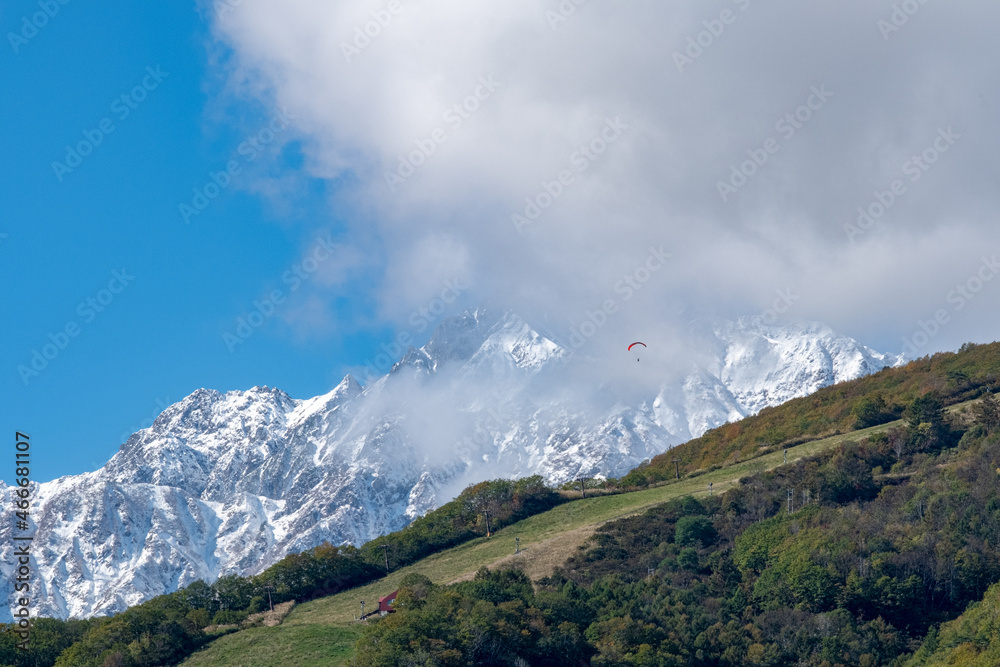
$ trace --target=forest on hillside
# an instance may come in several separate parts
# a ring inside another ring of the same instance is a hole
[[[1000,575],[1000,403],[991,396],[950,421],[938,396],[926,393],[904,408],[904,426],[859,442],[846,443],[830,453],[743,479],[741,485],[719,496],[681,499],[602,527],[585,549],[570,558],[554,575],[533,584],[519,570],[480,571],[474,581],[443,587],[413,575],[396,597],[399,611],[368,626],[358,644],[354,667],[399,666],[685,666],[796,665],[824,667],[921,665],[937,648],[937,628],[980,600]],[[972,657],[988,649],[962,644]]]
[[[755,457],[761,454],[819,438],[898,420],[907,404],[928,393],[935,395],[947,406],[977,398],[986,393],[1000,391],[1000,343],[978,345],[967,342],[957,353],[941,353],[915,360],[901,367],[886,368],[869,376],[823,388],[810,395],[792,400],[778,406],[763,409],[758,414],[713,429],[654,458],[622,477],[617,483],[625,487],[643,486],[672,479],[675,473],[675,458],[680,462],[680,471],[691,473]]]
[[[921,360],[905,374],[893,369],[790,404],[724,429],[734,440],[703,460],[713,461],[773,424],[825,423],[822,414],[840,414],[846,430],[900,421],[883,431],[845,443],[827,453],[746,477],[723,495],[681,499],[608,524],[549,577],[533,583],[517,570],[480,571],[474,580],[444,587],[417,576],[404,581],[393,614],[368,624],[357,646],[354,666],[591,665],[760,665],[933,667],[939,664],[987,665],[998,634],[1000,556],[1000,404],[994,396],[1000,347],[992,344]],[[315,599],[368,583],[391,571],[568,501],[536,476],[519,480],[494,480],[469,486],[455,499],[398,531],[359,547],[323,545],[287,557],[254,577],[225,576],[210,584],[199,581],[110,617],[79,620],[36,619],[30,651],[19,651],[13,625],[0,627],[0,665],[22,667],[140,667],[175,664],[220,635],[237,631],[272,603]],[[620,479],[603,481],[604,492],[621,493],[659,481],[656,461]],[[955,413],[945,406],[972,397],[981,399]]]
[[[0,625],[0,665],[20,667],[154,667],[176,664],[219,635],[236,631],[271,605],[293,600],[299,602],[326,596],[373,581],[385,574],[385,561],[395,570],[425,556],[487,534],[486,523],[493,531],[566,501],[536,476],[515,480],[501,479],[477,483],[466,488],[456,499],[417,519],[404,529],[369,542],[361,547],[323,545],[287,556],[255,577],[223,576],[211,584],[198,580],[171,594],[162,595],[113,616],[81,620],[36,619],[30,636],[30,651],[16,648],[21,639],[15,625]]]

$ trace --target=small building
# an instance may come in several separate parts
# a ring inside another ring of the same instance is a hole
[[[379,598],[378,613],[383,616],[394,611],[391,607],[392,603],[395,601],[398,591],[398,590]]]

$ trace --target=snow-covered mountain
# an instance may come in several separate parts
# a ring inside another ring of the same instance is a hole
[[[364,388],[350,375],[328,394],[300,401],[268,386],[224,393],[201,389],[163,411],[151,427],[133,434],[102,469],[33,486],[35,579],[33,589],[34,614],[67,618],[113,613],[201,578],[210,582],[224,573],[256,574],[287,554],[327,542],[358,544],[403,527],[415,517],[450,500],[468,483],[490,478],[541,474],[556,484],[581,474],[618,476],[644,460],[716,426],[834,383],[862,376],[902,360],[873,351],[818,324],[775,328],[753,318],[711,325],[699,335],[707,350],[680,380],[670,380],[639,402],[616,400],[603,386],[601,401],[574,401],[554,390],[571,365],[572,352],[509,312],[499,317],[478,309],[444,321],[422,349],[410,349],[389,373]],[[0,523],[0,568],[9,597],[13,557],[10,522]]]

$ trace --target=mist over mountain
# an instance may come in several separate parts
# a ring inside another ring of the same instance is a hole
[[[150,427],[133,434],[102,469],[34,486],[37,615],[65,618],[109,614],[200,579],[211,581],[223,574],[256,574],[288,554],[325,542],[358,544],[403,527],[416,517],[450,500],[467,484],[491,478],[540,474],[554,484],[582,476],[620,476],[642,461],[715,427],[834,383],[856,378],[903,361],[874,351],[818,323],[772,326],[757,318],[692,325],[692,345],[657,382],[581,381],[592,364],[586,352],[540,331],[515,314],[478,309],[444,320],[424,347],[408,350],[388,374],[364,387],[349,375],[327,394],[301,401],[269,386],[223,393],[202,388],[164,410]],[[621,360],[638,377],[656,375],[656,355],[629,354]],[[11,567],[11,525],[0,526],[5,575]]]

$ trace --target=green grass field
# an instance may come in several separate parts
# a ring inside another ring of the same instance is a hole
[[[353,645],[361,633],[361,627],[356,624],[349,626],[339,626],[312,624],[291,625],[287,623],[280,626],[252,628],[224,636],[214,641],[206,648],[194,654],[181,664],[192,667],[215,667],[221,665],[236,667],[296,666],[301,667],[334,667],[346,664],[353,653]]]
[[[565,560],[600,525],[608,521],[640,512],[648,508],[687,494],[706,495],[711,481],[714,493],[723,492],[749,474],[783,465],[784,452],[780,450],[745,461],[641,491],[575,500],[497,531],[489,538],[480,538],[428,557],[396,571],[368,585],[296,606],[281,625],[273,628],[253,628],[221,637],[184,662],[182,666],[259,667],[266,665],[298,666],[321,665],[346,665],[352,653],[352,644],[362,631],[354,619],[360,611],[360,600],[365,600],[367,610],[371,610],[379,597],[397,589],[401,580],[409,573],[423,574],[436,583],[443,584],[471,576],[480,568],[503,562],[514,562],[515,536],[532,566],[530,575],[537,578]],[[845,441],[857,440],[902,423],[898,421],[806,443],[787,449],[787,458],[790,463],[835,447]]]

